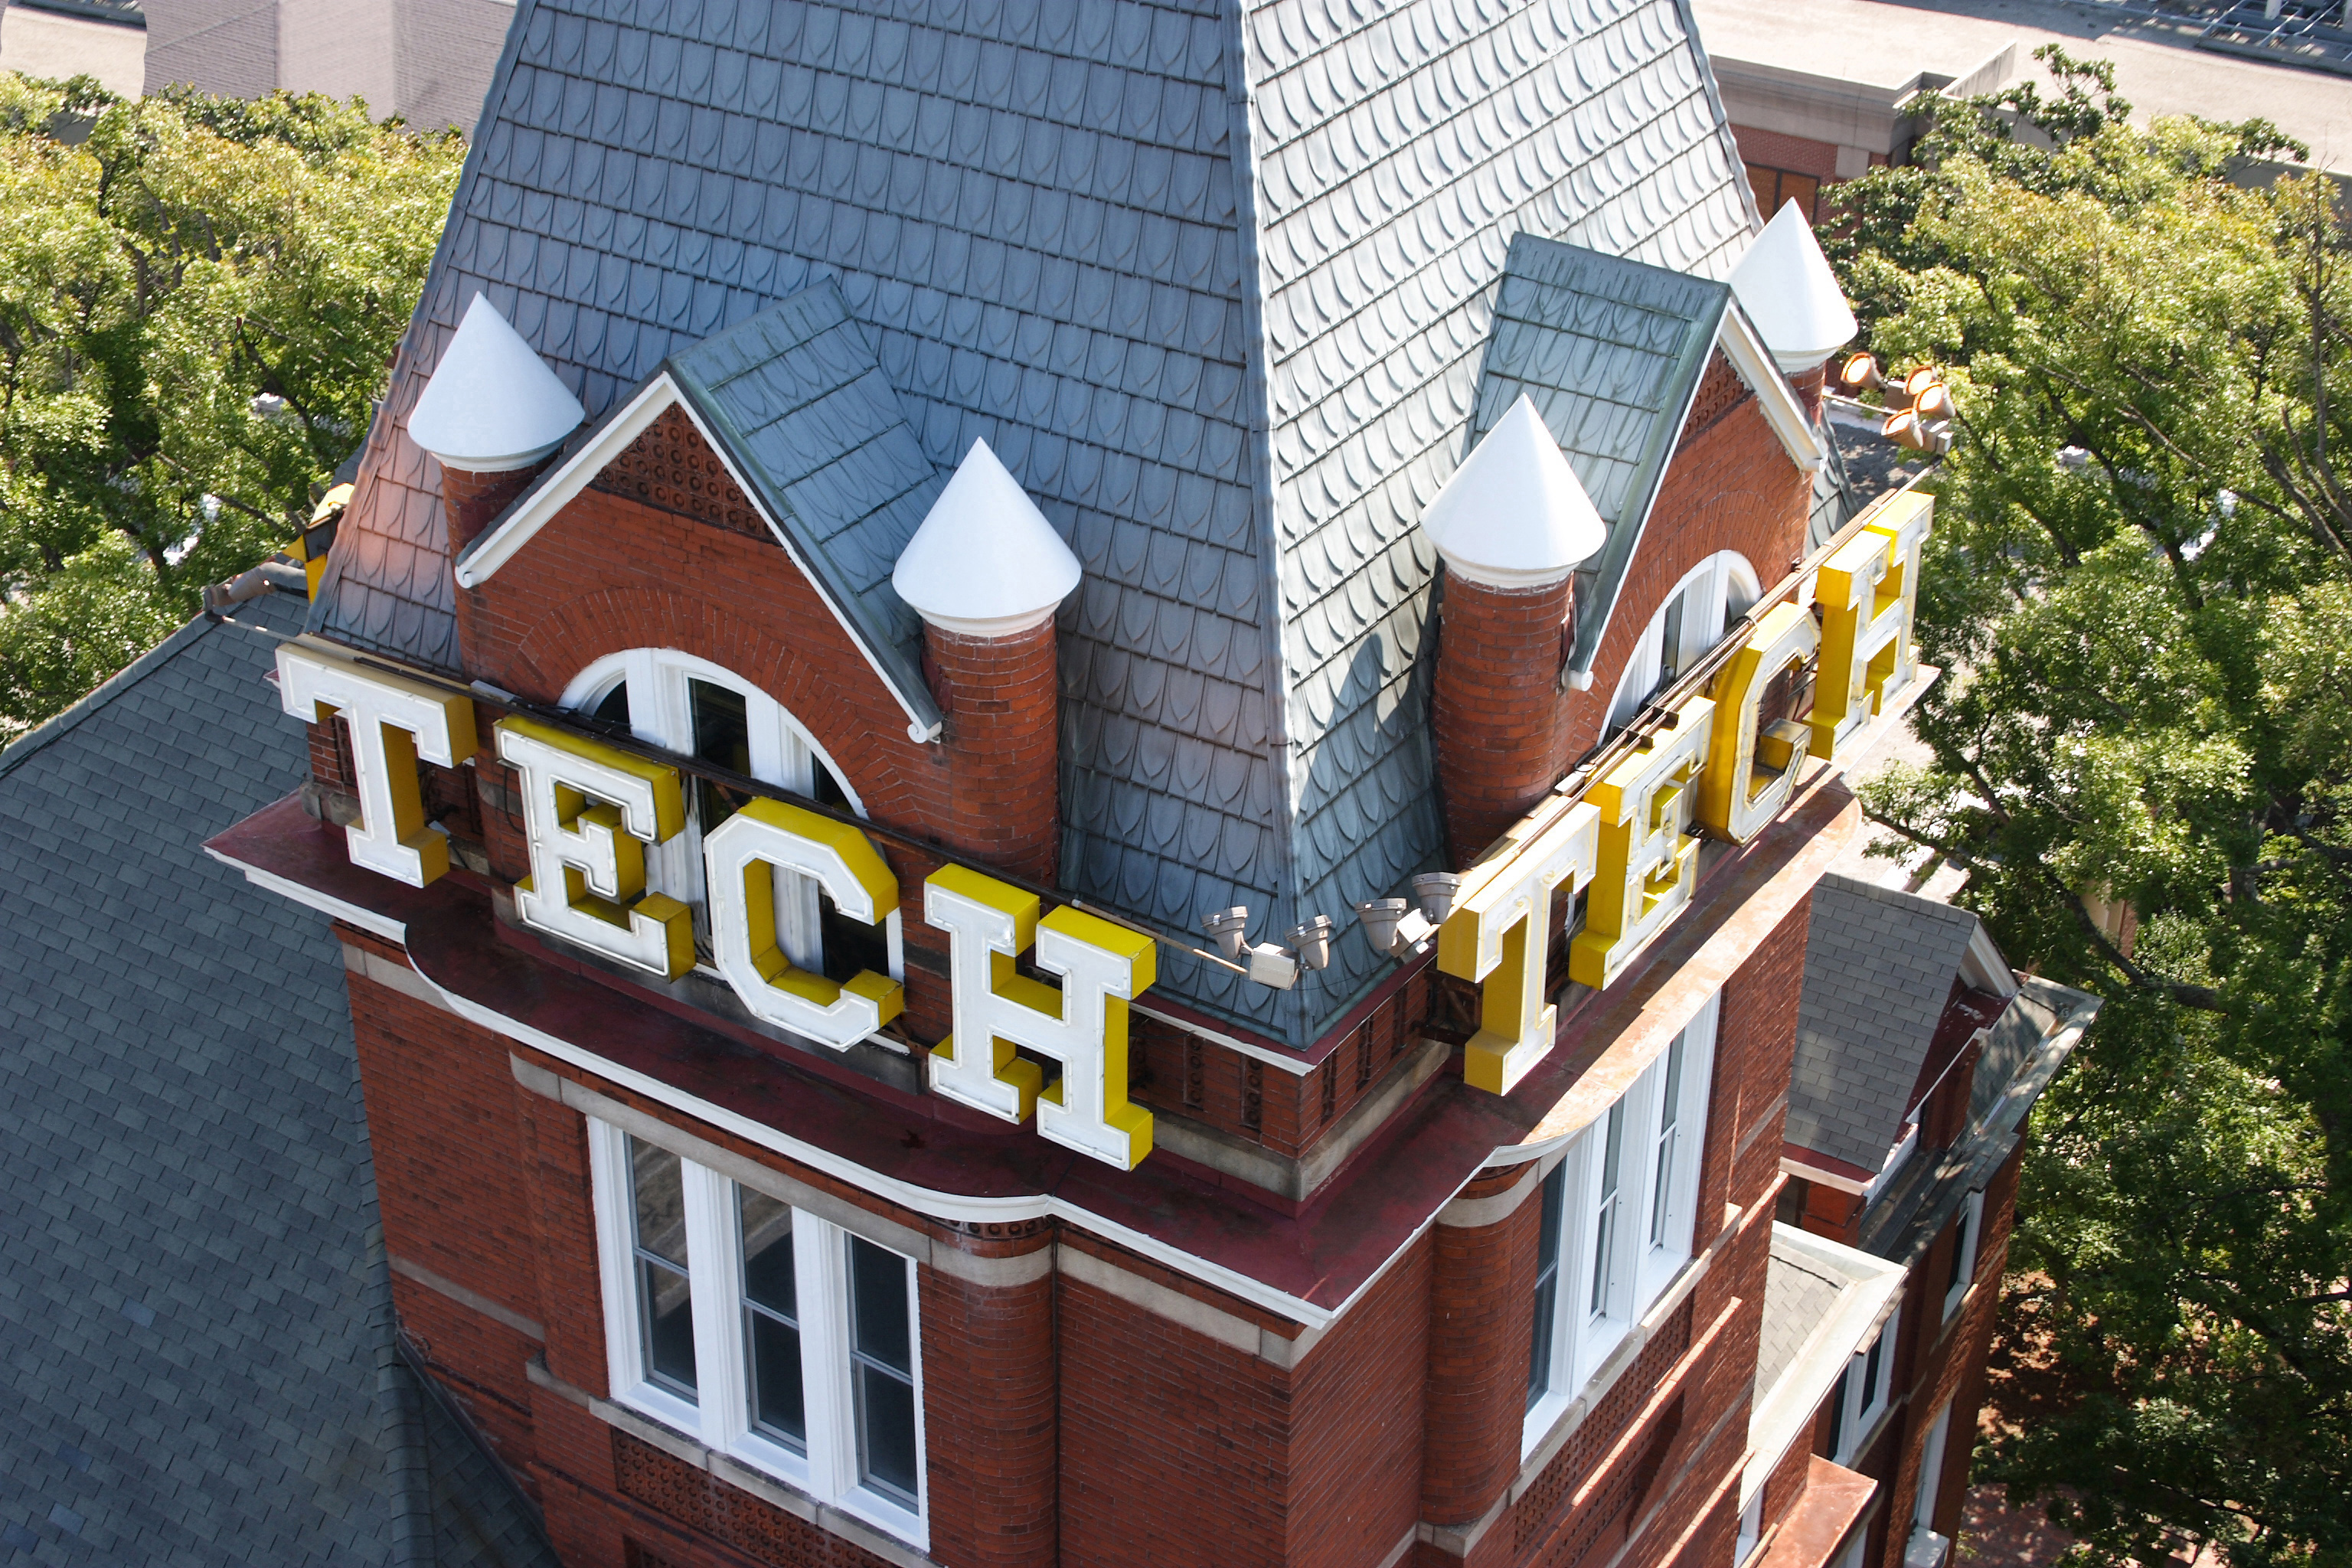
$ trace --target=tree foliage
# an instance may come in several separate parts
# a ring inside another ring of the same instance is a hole
[[[1859,181],[1836,256],[1883,358],[1947,366],[1962,430],[1946,464],[1919,613],[1926,656],[1948,670],[1916,718],[1935,762],[1873,782],[1864,802],[1874,821],[1968,868],[1964,895],[2013,960],[2106,998],[2099,1023],[2036,1113],[2007,1291],[1999,1417],[1980,1473],[2046,1500],[2085,1562],[2152,1563],[2189,1543],[2209,1543],[2233,1564],[2352,1563],[2352,500],[2340,466],[2352,437],[2352,238],[2325,178],[2248,179],[2250,161],[2301,153],[2265,124],[2131,123],[2105,68],[2076,64],[2051,47],[2055,94],[2025,88],[1949,109],[1916,166]],[[2136,914],[2136,935],[2104,911]]]
[[[310,511],[315,492],[361,442],[447,210],[464,149],[455,133],[422,137],[368,119],[363,104],[283,94],[252,102],[173,91],[128,103],[81,79],[57,85],[0,73],[0,738],[64,707],[197,608],[202,584],[243,571],[282,545]]]

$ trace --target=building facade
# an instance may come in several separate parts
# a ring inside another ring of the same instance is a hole
[[[1819,400],[1822,364],[1854,326],[1803,226],[1760,230],[1706,59],[1677,5],[1408,6],[1374,20],[1314,5],[577,5],[522,0],[454,213],[301,635],[279,647],[277,699],[310,731],[310,781],[207,845],[256,882],[333,917],[347,971],[394,1297],[406,1339],[580,1564],[1019,1563],[1824,1563],[1885,1546],[1879,1482],[1818,1448],[1801,1377],[1757,1389],[1780,1253],[1863,1282],[1803,1368],[1863,1352],[1904,1265],[1778,1222],[1815,887],[1860,820],[1842,774],[1925,687],[1909,624],[1932,501],[1908,488],[1845,516]]]
[[[454,126],[471,134],[515,8],[512,0],[145,0],[149,28],[143,78],[148,92],[178,83],[224,96],[259,97],[277,90],[362,99],[379,120],[397,114],[420,132]]]

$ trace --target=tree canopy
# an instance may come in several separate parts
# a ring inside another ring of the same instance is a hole
[[[363,103],[282,94],[252,102],[173,90],[130,103],[81,79],[58,85],[0,72],[0,741],[68,704],[198,608],[202,585],[252,566],[289,540],[334,470],[360,446],[445,219],[465,150],[456,132],[423,136],[369,120]]]
[[[2084,1562],[2147,1563],[2204,1542],[2234,1564],[2352,1563],[2352,497],[2341,467],[2352,430],[2352,246],[2335,184],[2321,176],[2256,177],[2302,153],[2265,124],[2131,123],[2107,68],[2072,61],[2050,47],[2055,94],[2027,87],[1948,108],[1920,162],[1855,183],[1846,226],[1825,235],[1883,359],[1945,366],[1958,410],[1919,602],[1925,655],[1949,672],[1916,710],[1933,765],[1891,772],[1865,789],[1874,820],[1969,870],[1963,893],[2013,962],[2105,998],[2099,1022],[2036,1112],[2006,1294],[1995,1436],[1979,1474],[2046,1500]]]

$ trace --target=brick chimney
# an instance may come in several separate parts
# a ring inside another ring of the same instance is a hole
[[[1058,701],[1055,609],[1079,582],[1080,563],[1018,483],[982,441],[975,442],[895,564],[892,584],[925,622],[926,663],[946,725],[939,740],[945,775],[946,818],[934,825],[943,843],[961,856],[1045,883],[1054,881],[1058,858]]]
[[[1777,213],[1738,263],[1728,281],[1736,299],[1813,420],[1820,418],[1827,361],[1856,334],[1857,323],[1810,225],[1793,200]]]
[[[522,492],[585,416],[583,405],[480,292],[477,293],[408,418],[408,437],[439,462],[449,552],[453,560]]]
[[[1523,395],[1458,468],[1421,521],[1446,564],[1444,616],[1433,708],[1438,773],[1452,865],[1465,867],[1550,788],[1565,769],[1566,719],[1556,682],[1572,629],[1574,567],[1601,548],[1607,530],[1531,401]]]

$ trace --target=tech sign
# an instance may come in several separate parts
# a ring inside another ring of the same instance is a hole
[[[1571,978],[1602,989],[1687,905],[1696,884],[1696,826],[1738,843],[1769,825],[1790,795],[1800,751],[1825,759],[1918,671],[1910,633],[1917,554],[1929,516],[1923,499],[1888,522],[1859,531],[1819,568],[1813,612],[1791,603],[1769,610],[1703,694],[1685,700],[1672,723],[1591,783],[1573,805],[1542,818],[1468,872],[1437,941],[1440,967],[1482,986],[1482,1028],[1469,1045],[1466,1078],[1475,1087],[1506,1093],[1551,1048],[1557,1013],[1544,996],[1542,923],[1557,892],[1590,889],[1586,927],[1572,946]],[[1124,1170],[1151,1152],[1152,1115],[1128,1100],[1129,1005],[1155,980],[1153,939],[1071,907],[1042,912],[1039,898],[983,872],[949,864],[924,879],[922,917],[950,934],[951,1030],[927,1059],[932,1090],[1015,1125],[1034,1117],[1040,1135]],[[691,910],[671,893],[647,888],[646,852],[687,827],[681,770],[552,723],[509,714],[490,726],[496,755],[516,772],[530,871],[513,889],[516,913],[530,927],[664,981],[697,965]],[[845,918],[881,925],[901,908],[899,883],[871,839],[855,826],[781,800],[756,797],[701,837],[713,966],[755,1018],[841,1051],[865,1040],[903,1011],[902,982],[867,970],[842,982],[794,965],[778,942],[777,875],[811,879]],[[279,645],[277,673],[284,710],[299,719],[348,724],[362,820],[344,828],[352,863],[421,889],[447,872],[448,839],[424,817],[418,764],[457,767],[479,751],[475,704],[466,694],[306,639]],[[1807,723],[1759,724],[1765,686],[1821,649],[1814,712]],[[1058,987],[1020,974],[1014,962],[1034,947],[1037,967],[1063,977]],[[1024,1048],[1061,1067],[1050,1085]]]

